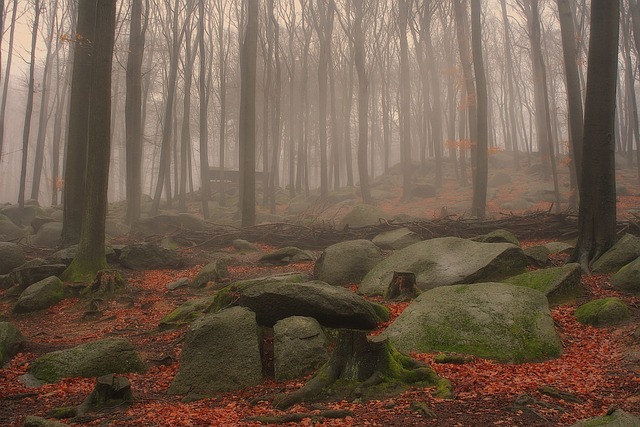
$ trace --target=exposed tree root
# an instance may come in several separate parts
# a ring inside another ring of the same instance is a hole
[[[450,382],[439,377],[429,366],[398,352],[386,338],[367,337],[366,331],[341,329],[339,333],[336,347],[330,358],[310,380],[300,389],[291,393],[277,396],[274,400],[274,406],[281,409],[287,408],[295,404],[320,398],[360,398],[368,395],[389,393],[403,388],[411,384],[419,384],[436,387],[436,393],[447,396],[450,392]]]

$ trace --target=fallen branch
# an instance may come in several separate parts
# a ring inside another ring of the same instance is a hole
[[[354,415],[351,411],[345,410],[325,410],[320,412],[310,413],[302,413],[267,416],[258,416],[245,418],[245,421],[257,421],[264,424],[280,424],[292,422],[300,422],[308,417],[313,420],[313,424],[325,418],[332,419],[339,419]]]

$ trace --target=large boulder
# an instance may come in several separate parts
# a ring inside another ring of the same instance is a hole
[[[8,322],[0,322],[0,367],[14,355],[16,354],[25,341],[25,339],[18,329],[12,324]]]
[[[587,420],[581,421],[571,426],[572,427],[640,427],[640,418],[637,417],[620,409],[617,409],[606,415],[592,418]]]
[[[420,242],[421,238],[415,233],[405,227],[381,233],[374,237],[372,241],[378,247],[385,250],[395,250],[402,249],[412,244]]]
[[[314,269],[314,278],[335,285],[342,285],[360,282],[365,275],[379,262],[383,259],[381,251],[375,244],[368,240],[361,239],[342,242],[329,246],[324,250],[315,264]]]
[[[296,262],[313,261],[313,255],[307,251],[291,246],[280,248],[263,255],[259,258],[259,262],[267,264],[278,265],[285,265],[292,262]]]
[[[611,279],[611,284],[617,289],[624,292],[633,294],[640,295],[640,256],[630,263],[624,266],[613,275]]]
[[[574,263],[570,263],[563,266],[530,271],[504,280],[505,283],[526,287],[538,290],[546,295],[550,305],[555,306],[574,300],[583,295],[584,291],[581,282],[582,270],[580,264]]]
[[[33,246],[40,247],[54,248],[60,244],[62,233],[63,224],[60,222],[50,222],[42,225],[34,236],[31,237],[30,242]]]
[[[426,290],[441,286],[503,279],[523,272],[527,264],[527,260],[521,248],[507,243],[482,243],[454,237],[447,237],[422,241],[398,251],[379,263],[368,272],[357,290],[364,295],[383,295],[391,281],[394,271],[413,272],[416,276],[416,286],[422,290]]]
[[[55,264],[64,264],[68,266],[72,262],[76,255],[78,251],[78,246],[77,244],[62,249],[58,251],[47,257],[47,262]],[[118,257],[113,247],[106,245],[105,248],[105,253],[107,262],[111,263],[117,261]]]
[[[0,213],[9,218],[15,224],[19,226],[30,226],[32,221],[39,216],[45,216],[44,210],[35,204],[31,204],[27,204],[21,209],[19,205],[15,204],[6,206],[0,209]]]
[[[378,224],[380,218],[384,218],[386,214],[376,207],[368,204],[359,204],[354,206],[350,212],[346,214],[344,218],[340,221],[339,226],[340,229],[347,227],[355,228]]]
[[[149,244],[133,244],[125,247],[122,251],[119,259],[121,264],[126,267],[135,270],[171,269],[179,268],[182,264],[182,260],[178,252],[172,249],[167,249],[157,245]]]
[[[186,336],[178,371],[168,390],[171,394],[184,394],[189,393],[209,395],[215,392],[236,390],[255,385],[262,381],[262,371],[260,351],[260,336],[254,313],[242,307],[233,307],[217,313],[205,316],[195,321]]]
[[[251,309],[256,313],[258,324],[271,327],[278,321],[291,316],[313,317],[324,326],[338,328],[373,329],[380,322],[388,320],[389,313],[385,307],[368,301],[344,288],[338,287],[319,281],[296,283],[261,279],[257,281],[237,282],[218,292],[208,310],[214,312],[232,305],[240,305]]]
[[[140,372],[144,370],[145,366],[132,346],[127,340],[120,338],[109,338],[82,344],[69,349],[51,352],[40,357],[31,364],[30,373],[33,377],[46,382],[53,383],[63,378],[76,377],[95,377],[113,373],[119,373]]]
[[[314,371],[328,360],[327,341],[322,329],[317,320],[307,317],[293,316],[278,321],[274,326],[274,364],[275,380],[282,381],[302,377]]]
[[[24,253],[22,247],[14,243],[4,242],[0,242],[0,274],[8,274],[14,269],[24,264],[26,260],[25,261]]]
[[[27,230],[23,229],[12,222],[7,216],[0,214],[0,241],[12,241],[19,240],[27,234]]]
[[[47,308],[52,306],[64,299],[64,289],[62,281],[57,277],[51,276],[27,287],[21,294],[13,310],[16,313],[27,313]]]
[[[640,238],[626,233],[617,243],[593,263],[591,272],[600,274],[613,273],[617,272],[619,269],[631,262],[640,256]]]
[[[10,275],[14,283],[19,284],[21,289],[25,289],[29,286],[51,276],[58,276],[63,273],[67,266],[64,264],[52,264],[42,259],[36,258],[13,270]]]
[[[578,321],[584,324],[589,324],[595,326],[611,326],[621,323],[630,318],[631,314],[630,310],[624,302],[618,298],[614,297],[610,297],[593,300],[577,308],[574,315]]]
[[[471,285],[459,285],[437,288],[420,294],[387,329],[384,333],[401,352],[432,352],[436,351],[464,353],[505,362],[533,362],[560,356],[562,345],[550,313],[546,297],[540,291],[501,283],[483,283]]]
[[[176,308],[162,318],[159,323],[159,327],[162,329],[168,329],[187,324],[202,316],[204,312],[210,305],[213,301],[213,297],[205,297],[187,301]]]

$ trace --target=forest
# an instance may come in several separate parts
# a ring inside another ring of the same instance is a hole
[[[128,425],[217,426],[297,425],[374,426],[539,426],[640,425],[640,118],[637,103],[640,75],[640,3],[627,0],[0,0],[0,424],[9,426]]]

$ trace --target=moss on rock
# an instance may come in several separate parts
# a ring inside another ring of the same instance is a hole
[[[579,322],[595,326],[609,326],[618,324],[630,318],[631,312],[624,302],[618,298],[612,297],[608,298],[598,299],[589,302],[581,306],[575,311],[574,315]]]

